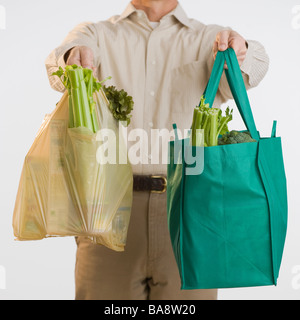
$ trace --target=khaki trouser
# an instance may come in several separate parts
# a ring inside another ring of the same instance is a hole
[[[75,274],[76,286],[76,300],[217,300],[217,290],[180,290],[180,277],[172,249],[168,231],[166,206],[166,194],[157,194],[146,192],[135,192],[131,220],[128,235],[127,245],[123,253],[115,252],[105,247],[93,244],[86,239],[80,237],[76,240],[78,245]]]

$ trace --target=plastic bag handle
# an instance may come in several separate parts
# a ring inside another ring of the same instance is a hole
[[[229,86],[231,90],[232,94],[242,118],[246,127],[250,133],[253,139],[259,141],[259,135],[256,127],[251,108],[247,92],[237,58],[235,52],[231,47],[225,51],[221,52],[221,51],[218,52],[208,84],[204,93],[205,98],[207,103],[212,107],[217,93],[221,78],[223,73],[225,61],[227,64],[228,68],[225,72]]]

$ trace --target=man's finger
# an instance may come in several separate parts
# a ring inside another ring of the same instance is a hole
[[[245,55],[247,52],[246,41],[240,36],[235,36],[229,39],[229,46],[234,49],[237,55],[240,54]]]
[[[240,35],[237,32],[229,30],[224,30],[220,32],[219,32],[213,45],[213,51],[214,59],[215,59],[218,51],[224,51],[228,49],[229,47],[233,48],[237,56],[240,67],[241,66],[246,58],[247,51],[248,49],[248,45],[245,39]],[[225,63],[225,69],[227,69],[227,65]]]
[[[81,60],[81,64],[83,68],[86,68],[93,69],[93,59],[94,61],[93,51],[89,48],[85,47],[81,47],[80,50]]]
[[[226,30],[219,32],[216,38],[217,44],[218,42],[218,50],[220,51],[224,51],[228,49],[228,44],[230,32],[230,30]]]

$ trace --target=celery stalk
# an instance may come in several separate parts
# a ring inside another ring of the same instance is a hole
[[[228,130],[228,122],[232,120],[232,111],[228,107],[223,117],[222,110],[215,108],[210,108],[209,104],[206,104],[203,96],[201,99],[199,106],[195,108],[193,116],[192,129],[192,136],[191,141],[193,146],[199,146],[203,145],[203,136],[204,136],[204,145],[206,147],[217,146],[219,136],[225,134]],[[201,129],[204,131],[204,135],[199,134],[196,130]],[[201,145],[198,144],[201,143]]]
[[[94,109],[91,116],[92,116],[93,129],[94,133],[95,133],[100,130],[100,128],[96,114],[96,110]]]
[[[68,98],[69,102],[69,128],[74,128],[75,124],[74,120],[75,122],[73,111],[73,105],[72,101],[71,90],[68,90],[69,94],[69,100]]]
[[[83,118],[81,106],[81,98],[79,90],[79,83],[80,81],[79,76],[75,69],[71,68],[70,66],[67,70],[67,75],[70,82],[70,89],[69,91],[72,99],[73,111],[74,121],[74,125],[76,128],[84,125],[83,120]]]
[[[75,69],[68,69],[68,75],[70,80],[71,86],[71,91],[73,104],[75,113],[76,123],[76,127],[82,126],[87,128],[93,131],[93,127],[92,123],[90,110],[87,95],[86,85],[85,84],[83,70],[82,68],[77,68]]]
[[[72,100],[76,122],[75,123],[75,127],[83,127],[84,125],[82,112],[81,105],[81,94],[79,89],[77,88],[72,88],[71,91]]]
[[[90,109],[91,117],[93,128],[94,133],[95,133],[100,129],[97,117],[96,115],[95,104],[93,96],[93,90],[94,80],[92,70],[88,69],[87,71],[86,69],[86,76],[85,74],[87,81],[87,95]]]
[[[195,127],[193,139],[193,145],[195,146],[199,146],[199,141],[197,141],[197,130],[202,129],[203,129],[202,126],[203,114],[198,108],[195,122]]]
[[[213,111],[211,112],[210,121],[210,130],[207,143],[210,146],[217,146],[218,144],[218,134],[217,136],[218,128],[218,113],[217,111]]]
[[[208,146],[209,146],[209,144],[210,138],[209,140],[210,134],[210,126],[211,120],[209,116],[208,115],[206,122],[206,126],[205,124],[204,130],[205,144],[203,145]]]
[[[79,68],[77,69],[79,74],[80,82],[79,86],[81,95],[82,103],[81,105],[82,109],[83,118],[84,126],[92,131],[93,131],[93,127],[89,102],[87,94],[87,90],[84,78],[83,68]]]
[[[94,92],[99,91],[102,87],[103,83],[112,78],[109,77],[99,83],[96,78],[94,78],[92,70],[82,68],[81,66],[73,65],[71,66],[67,65],[64,71],[61,67],[51,75],[58,76],[69,93],[69,128],[78,127],[85,127],[96,133],[100,127],[95,106],[96,104],[94,100]]]
[[[196,108],[195,107],[193,116],[192,131],[192,145],[195,146],[196,144],[196,128],[197,130],[196,121],[198,112],[198,108]]]

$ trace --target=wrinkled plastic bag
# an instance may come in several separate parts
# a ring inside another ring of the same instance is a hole
[[[68,128],[69,109],[67,91],[52,114],[46,116],[33,144],[25,159],[16,200],[13,221],[13,229],[16,240],[39,240],[51,237],[82,236],[90,238],[94,243],[101,244],[116,251],[124,251],[131,212],[133,188],[133,177],[131,165],[128,161],[126,144],[119,132],[118,122],[114,119],[109,109],[109,103],[103,91],[95,94],[96,106],[96,111],[101,129],[109,130],[115,134],[116,145],[112,146],[116,151],[115,163],[101,161],[105,156],[105,148],[101,148],[105,140],[101,135],[101,130],[95,134],[84,128]],[[127,160],[120,163],[119,158]]]

